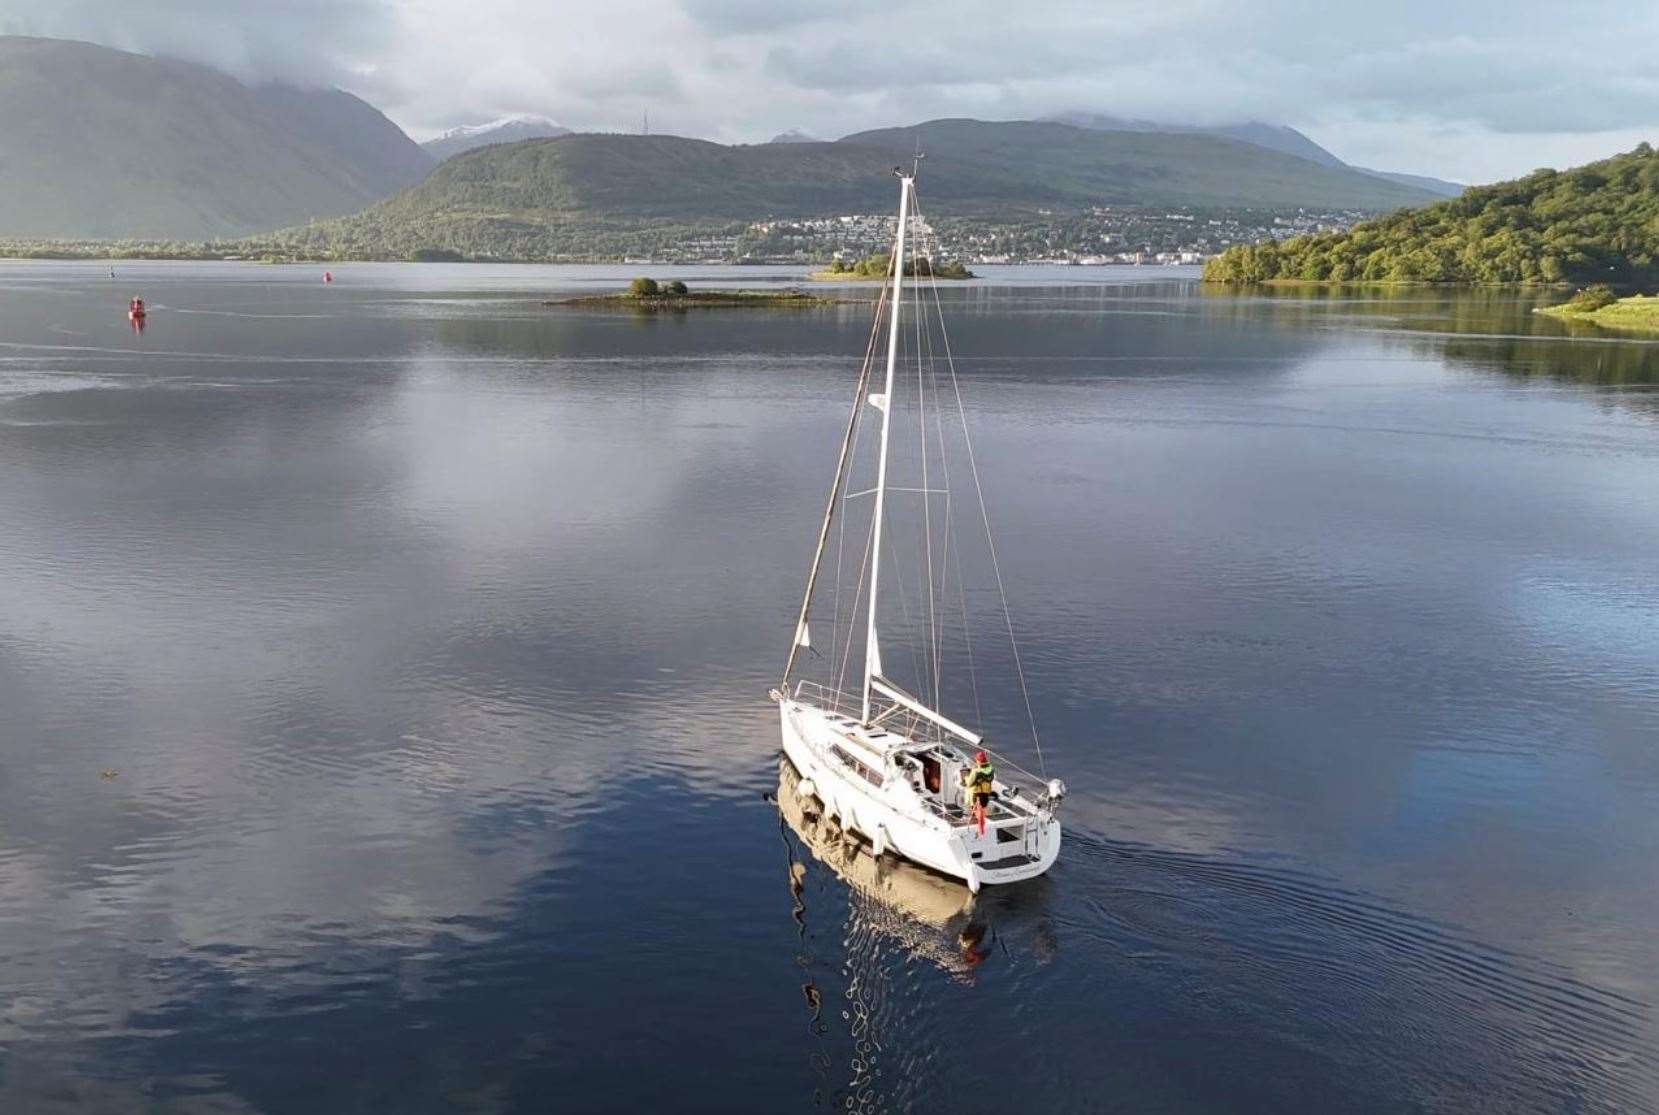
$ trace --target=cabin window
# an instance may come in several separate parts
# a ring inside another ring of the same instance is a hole
[[[840,762],[872,785],[877,787],[881,786],[883,780],[881,774],[868,766],[838,746],[834,746],[830,749]]]
[[[922,760],[922,766],[924,778],[924,783],[928,791],[936,795],[940,793],[942,785],[941,765],[938,759],[931,755],[923,755]]]

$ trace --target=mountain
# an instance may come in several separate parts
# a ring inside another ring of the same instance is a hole
[[[1346,167],[1393,182],[1444,196],[1455,196],[1465,189],[1464,185],[1430,177],[1377,170],[1349,165],[1293,127],[1255,121],[1221,125],[1185,125],[1161,123],[1098,113],[1072,112],[1057,115],[1049,119],[1095,130],[1148,132],[1193,132],[1230,138],[1305,159],[1328,167]]]
[[[918,148],[927,153],[929,169],[938,170],[937,157],[960,163],[960,186],[954,174],[943,186],[952,194],[976,201],[1020,200],[1028,204],[1105,204],[1222,207],[1386,209],[1426,201],[1426,191],[1384,181],[1343,166],[1325,166],[1261,146],[1203,132],[1125,131],[1092,129],[1045,121],[986,122],[973,120],[937,120],[914,126],[861,132],[843,138],[837,144],[876,147],[906,156]],[[931,187],[937,203],[941,184]]]
[[[922,197],[930,213],[1005,222],[1043,210],[1075,212],[1094,205],[1382,209],[1432,200],[1430,193],[1343,168],[1327,167],[1236,140],[1207,135],[1094,131],[1057,123],[938,120],[911,127],[857,133],[842,140],[733,146],[671,136],[575,134],[474,150],[452,158],[419,183],[353,217],[274,234],[266,242],[292,252],[402,258],[423,247],[515,259],[644,251],[689,229],[769,218],[888,212],[895,202],[891,170],[924,149]]]
[[[545,117],[524,115],[506,117],[486,124],[456,127],[421,145],[434,160],[441,161],[466,151],[493,144],[516,142],[529,139],[553,137],[570,134],[571,130]]]
[[[768,142],[773,144],[792,143],[805,143],[822,142],[814,137],[794,127],[771,138]]]
[[[274,85],[251,87],[210,68],[69,41],[0,35],[0,235],[27,237],[220,237],[353,211],[420,178],[431,166],[429,157],[378,111],[349,93]]]
[[[1659,155],[1646,143],[1628,153],[1567,171],[1541,170],[1514,181],[1467,189],[1457,197],[1424,207],[1400,211],[1340,234],[1324,234],[1231,249],[1205,266],[1206,280],[1239,283],[1271,280],[1544,284],[1602,282],[1649,286],[1659,282]]]
[[[1347,164],[1294,128],[1254,121],[1224,125],[1208,126],[1169,124],[1097,113],[1075,112],[1055,115],[1052,120],[1094,130],[1149,132],[1186,132],[1223,136],[1332,167],[1343,167]]]
[[[1382,171],[1367,168],[1355,167],[1354,169],[1400,184],[1420,188],[1445,197],[1457,197],[1468,187],[1464,184],[1453,182],[1432,177],[1405,173]]]

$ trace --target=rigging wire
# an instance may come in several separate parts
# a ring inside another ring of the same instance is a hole
[[[984,717],[977,679],[977,669],[973,653],[971,627],[966,604],[965,581],[955,523],[954,502],[949,498],[951,493],[949,458],[944,434],[943,407],[936,405],[934,409],[935,431],[939,446],[939,463],[942,486],[946,494],[944,534],[944,551],[940,579],[940,591],[948,595],[951,550],[957,550],[959,557],[956,569],[956,583],[964,651],[975,712],[975,723],[983,724]],[[931,330],[925,331],[927,373],[933,384],[935,399],[940,396],[936,359]],[[938,638],[943,643],[945,619],[941,614],[938,625]],[[935,254],[941,249],[935,236],[929,241]],[[917,218],[926,227],[918,205]],[[912,205],[918,204],[913,193]],[[936,689],[942,688],[936,678]]]
[[[938,280],[929,267],[929,283],[938,320],[946,364],[962,425],[965,447],[979,507],[1015,667],[1041,774],[1046,778],[1046,766],[1029,691],[1015,633],[985,501],[980,475],[972,449],[970,433],[938,290]]]
[[[887,567],[892,573],[900,605],[903,624],[900,631],[912,632],[920,620],[912,621],[903,574],[904,562],[900,551],[901,541],[897,536],[898,531],[887,531],[883,537],[889,562]],[[927,674],[923,667],[922,656],[915,639],[904,640],[908,645],[916,677],[925,681]],[[887,405],[892,408],[895,401],[889,397]],[[918,612],[920,612],[920,600],[918,599]],[[888,674],[890,681],[893,675]]]
[[[913,630],[914,624],[911,618],[907,594],[903,582],[901,555],[898,551],[898,543],[889,533],[884,540],[887,544],[887,551],[896,584],[903,622],[902,630]],[[909,645],[913,668],[919,678],[925,679],[921,656],[914,640],[906,640]]]
[[[814,591],[831,523],[847,472],[855,435],[860,421],[865,388],[869,376],[880,318],[879,314],[872,326],[871,335],[860,371],[858,386],[839,454],[836,471],[820,528],[808,577],[780,686],[787,690],[789,677],[802,644],[802,634],[806,631]]]
[[[848,623],[841,664],[836,676],[834,688],[837,702],[844,691],[855,632],[858,627],[856,616],[864,596],[865,575],[869,569],[874,548],[874,520],[872,511],[871,529],[863,545],[859,571],[851,605],[853,614]],[[877,342],[882,333],[883,309],[887,304],[888,288],[885,284],[881,290],[873,317],[864,366],[861,373],[855,407],[860,415],[867,400],[868,377]],[[852,497],[843,495],[842,502]],[[851,463],[849,459],[848,472],[850,476]],[[862,418],[856,421],[861,424]]]
[[[849,622],[841,663],[834,686],[838,701],[844,687],[849,666],[854,634],[857,629],[857,623]],[[852,602],[853,613],[855,617],[860,603],[863,598],[864,575],[869,565],[869,556],[873,546],[873,531],[863,545],[858,581]]]
[[[936,599],[931,474],[928,462],[926,399],[928,380],[933,384],[935,432],[938,440],[938,467],[946,496],[938,573],[938,591],[948,592],[951,549],[960,551],[949,492],[949,468],[943,426],[938,360],[930,328],[922,320],[924,308],[918,282],[915,356],[917,382],[927,587],[928,650],[935,707],[942,701],[943,622]],[[930,264],[927,275],[934,319],[938,321],[942,353],[963,434],[963,439],[1014,664],[1040,772],[1046,779],[1046,764],[990,522],[942,306],[937,276]],[[830,508],[853,497],[841,493],[844,477],[850,476],[857,455],[856,440],[863,428],[862,407],[867,401],[866,388],[890,287],[884,284],[877,304],[847,438],[846,457],[836,479]],[[977,719],[983,722],[961,557],[956,568],[959,610],[963,624],[964,648]],[[846,521],[843,515],[837,537],[836,578],[831,648],[839,641]],[[886,540],[905,628],[913,631],[913,625],[898,552],[901,543],[896,537]],[[864,598],[865,579],[875,556],[874,519],[863,547],[851,605],[855,614]],[[836,693],[841,691],[848,674],[856,624],[849,621],[835,682]],[[928,676],[913,641],[910,650],[925,700]],[[938,250],[937,238],[918,234],[918,259],[925,243]],[[815,579],[827,539],[821,536],[812,574]],[[916,224],[926,226],[918,203],[914,206]],[[803,605],[803,622],[810,603],[810,579],[808,599]],[[891,409],[896,401],[889,397],[884,404]]]
[[[844,475],[851,476],[857,459],[858,432],[862,426],[862,418],[870,367],[879,335],[879,326],[887,296],[885,285],[879,293],[860,373],[855,401],[855,415],[852,421],[853,430]],[[831,639],[829,646],[832,652],[838,644],[841,619],[841,592],[843,577],[843,560],[846,526],[846,515],[838,516],[837,531],[836,569],[833,600]]]
[[[935,433],[938,440],[938,457],[942,489],[945,495],[941,566],[939,580],[940,594],[948,594],[951,552],[955,545],[954,515],[949,475],[948,453],[943,431],[943,407],[936,404],[934,410]],[[942,682],[945,641],[945,617],[940,613],[931,636],[936,643],[935,688],[942,703]],[[940,397],[937,374],[937,366],[931,329],[924,332],[926,373],[936,400]],[[936,237],[928,241],[932,252],[926,256],[930,262],[936,258],[939,247]],[[982,723],[975,687],[976,723]],[[964,639],[968,639],[966,617],[964,613]],[[922,434],[924,441],[927,435],[924,420]],[[959,588],[961,584],[961,573],[959,568],[957,572]]]
[[[921,483],[924,518],[924,542],[927,588],[928,649],[932,668],[931,677],[933,687],[932,706],[937,709],[941,706],[939,649],[936,634],[932,524],[927,445],[925,378],[923,374],[923,346],[924,328],[922,300],[918,296],[916,303],[918,311],[915,315],[915,354],[917,366],[917,385]],[[914,223],[919,227],[925,227],[918,212]],[[919,261],[926,258],[919,250],[915,257]],[[925,245],[918,235],[918,250]],[[924,675],[923,697],[927,694]],[[916,200],[912,186],[912,204]]]

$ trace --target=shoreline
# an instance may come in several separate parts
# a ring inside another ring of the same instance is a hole
[[[1254,287],[1385,288],[1417,287],[1456,290],[1488,290],[1539,291],[1571,289],[1572,284],[1564,281],[1548,283],[1443,281],[1419,280],[1316,280],[1289,278],[1276,278],[1248,281],[1205,278],[1200,277],[1200,284],[1205,287],[1246,289]]]
[[[1633,295],[1612,302],[1593,310],[1582,310],[1574,308],[1571,302],[1536,308],[1532,312],[1565,322],[1583,322],[1604,329],[1645,333],[1659,333],[1659,295]]]
[[[862,275],[849,271],[840,272],[819,270],[809,273],[808,280],[815,282],[872,283],[885,283],[888,279],[888,275]],[[982,278],[978,274],[971,272],[964,274],[926,274],[918,275],[907,270],[906,279],[930,279],[955,282]],[[1027,266],[1022,263],[1014,266]]]

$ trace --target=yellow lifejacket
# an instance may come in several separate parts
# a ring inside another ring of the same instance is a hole
[[[968,779],[969,792],[975,794],[992,792],[994,785],[994,768],[989,762],[981,764],[977,764],[971,769]]]

